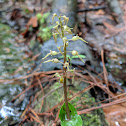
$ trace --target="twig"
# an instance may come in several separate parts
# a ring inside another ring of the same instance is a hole
[[[35,117],[30,113],[29,112],[29,117],[36,121],[38,123],[42,125],[42,123],[39,119]],[[43,124],[43,126],[44,126],[44,125]]]
[[[40,120],[38,116],[34,110],[30,107],[30,111],[36,116],[36,118]]]
[[[109,98],[105,100],[98,102],[96,102],[90,105],[95,105],[93,104],[97,105],[109,100],[112,100],[122,96],[126,96],[126,93],[124,93],[119,95],[112,97],[114,98]]]
[[[59,109],[56,115],[55,122],[54,120],[53,126],[56,126],[57,122],[59,118],[59,115],[60,109]]]
[[[123,98],[119,100],[116,100],[112,102],[99,106],[90,108],[91,109],[87,109],[80,111],[78,111],[78,113],[79,115],[84,114],[93,110],[101,108],[106,107],[117,104],[121,103],[126,102],[126,97]],[[121,101],[122,100],[124,101]]]
[[[83,12],[92,11],[96,11],[101,9],[105,9],[107,7],[105,6],[99,6],[91,8],[86,8],[78,10],[77,12]]]
[[[20,126],[22,126],[22,124],[26,119],[27,121],[28,116],[25,114],[28,114],[29,110],[29,109],[31,102],[32,97],[31,96],[29,103],[23,112],[20,118],[22,119],[22,120],[19,125]]]
[[[36,93],[33,100],[33,104],[35,102],[37,98],[41,93],[41,91],[40,91]]]
[[[39,78],[38,77],[37,75],[36,77],[37,79],[42,92],[42,93],[44,97],[44,91]],[[44,102],[44,99],[42,99],[41,105],[39,111],[40,113]]]
[[[93,86],[89,85],[91,86],[89,86],[86,88],[85,88],[72,96],[72,97],[67,100],[70,101],[77,97],[79,95],[91,89]],[[59,106],[63,104],[64,102],[64,100],[54,106],[45,112],[50,112],[57,108]]]
[[[61,86],[51,91],[47,94],[43,96],[40,100],[43,100],[44,99],[51,94],[57,90],[61,88],[63,88],[63,86]],[[70,85],[66,85],[68,86],[72,86],[72,84],[68,84]],[[33,105],[34,107],[37,103]]]
[[[107,77],[108,73],[107,73],[104,61],[104,52],[102,48],[101,52],[101,56],[103,67],[104,78],[107,86],[109,90],[109,86]]]
[[[50,116],[54,117],[54,116],[52,112],[47,113],[43,112],[45,113],[38,113],[36,114],[40,116],[47,115],[45,116]]]
[[[31,77],[39,75],[41,75],[41,77],[45,77],[50,74],[55,74],[57,71],[57,73],[61,73],[63,71],[61,70],[55,70],[51,71],[48,71],[44,72],[46,71],[42,72],[37,72],[24,76],[18,78],[12,79],[0,79],[0,83],[6,83],[4,82],[9,83],[7,82],[12,83],[14,81],[21,80]],[[79,72],[81,70],[76,70],[76,72]]]
[[[108,74],[105,67],[104,56],[104,52],[102,48],[101,53],[101,57],[103,66],[103,70],[105,82],[107,86],[108,93],[110,93],[111,93],[111,97],[113,95],[112,92],[110,92],[109,87],[107,76]],[[105,88],[106,88],[106,87],[105,86]],[[110,98],[110,95],[109,96]]]
[[[35,83],[35,84],[32,85],[27,88],[15,97],[11,100],[12,102],[16,100],[19,96],[23,94],[27,91],[35,86],[39,85]]]

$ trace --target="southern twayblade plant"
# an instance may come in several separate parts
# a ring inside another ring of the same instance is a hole
[[[68,105],[70,113],[70,120],[67,119],[66,112],[66,107],[65,103],[64,103],[60,110],[59,117],[61,121],[61,126],[82,126],[82,121],[81,116],[77,114],[77,111],[72,104],[68,103]]]
[[[45,61],[44,62],[44,63],[49,62],[58,63],[62,63],[63,65],[63,76],[62,76],[57,73],[53,76],[59,77],[59,82],[62,83],[63,83],[64,91],[64,99],[65,103],[63,105],[60,110],[59,117],[61,121],[61,126],[82,126],[82,121],[81,116],[78,115],[76,110],[73,105],[72,105],[68,102],[67,95],[67,87],[66,82],[67,76],[67,72],[72,72],[73,76],[72,81],[74,81],[74,73],[75,69],[70,69],[69,65],[70,66],[68,61],[67,60],[67,53],[71,53],[73,57],[74,56],[80,58],[81,61],[84,62],[82,58],[78,53],[76,50],[68,51],[67,52],[67,48],[69,45],[69,41],[75,41],[80,40],[87,43],[87,42],[77,35],[72,37],[71,39],[67,39],[65,36],[65,35],[70,34],[72,34],[71,28],[67,26],[67,24],[69,20],[69,18],[65,16],[60,15],[59,17],[56,13],[54,13],[52,19],[54,21],[54,18],[58,18],[58,21],[55,22],[57,24],[52,28],[54,28],[54,32],[52,34],[54,39],[57,45],[57,36],[58,37],[60,37],[62,39],[63,45],[59,46],[59,47],[57,46],[59,52],[58,52],[54,50],[50,50],[50,54],[49,52],[43,59],[47,58],[49,56],[54,56],[60,54],[63,56],[64,60],[63,64],[60,60],[59,60],[56,58]],[[63,52],[62,50],[63,47]]]

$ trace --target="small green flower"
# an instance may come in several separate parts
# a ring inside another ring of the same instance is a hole
[[[39,21],[42,17],[42,14],[40,13],[39,12],[36,16]]]
[[[77,35],[75,36],[73,36],[71,40],[74,41],[80,40],[84,42],[89,43]]]
[[[73,57],[74,56],[78,55],[78,52],[74,50],[72,52]]]
[[[55,51],[51,51],[50,49],[50,54],[53,55],[53,56],[58,54],[59,53]]]
[[[66,43],[68,41],[66,37],[63,37],[63,42]]]
[[[54,19],[57,15],[55,12],[52,17],[52,21],[53,23]]]
[[[51,60],[53,61],[51,62],[55,63],[59,63],[60,61],[56,58]]]

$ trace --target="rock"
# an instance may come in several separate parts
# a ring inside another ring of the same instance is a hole
[[[123,21],[123,11],[120,6],[120,4],[118,0],[106,0],[107,3],[109,8],[110,9],[113,14],[114,12],[113,16],[116,20],[118,23],[122,23]]]
[[[76,15],[77,5],[77,1],[75,0],[54,0],[52,5],[52,9],[50,17],[48,21],[50,23],[52,23],[52,14],[57,13],[57,15],[61,15],[59,14],[64,15],[68,17],[69,17],[70,22],[69,20],[68,25],[68,26],[73,28],[75,26],[76,22]],[[58,19],[53,20],[55,21]]]
[[[78,51],[78,53],[86,56],[87,57],[83,60],[86,62],[87,60],[92,61],[92,59],[93,59],[90,51],[87,45],[83,41],[79,40],[74,42],[72,41],[69,42],[69,46],[67,47],[67,51],[71,51],[74,50]],[[50,51],[50,50],[54,51],[58,51],[59,52],[56,46],[56,44],[54,40],[53,39],[53,38],[49,40],[44,43],[41,49],[41,54],[40,58],[42,58],[46,56]],[[60,63],[55,63],[49,62],[47,63],[42,63],[41,68],[40,66],[40,71],[48,71],[56,69],[62,69],[62,64]],[[72,64],[77,65],[84,65],[84,63],[78,58],[76,59],[72,59],[71,62]],[[62,62],[63,62],[63,58],[60,58],[61,54],[59,54],[55,56],[50,56],[46,58],[46,60],[53,59],[53,58],[57,58]],[[62,40],[63,39],[59,38],[57,40],[57,46],[62,46],[63,44]],[[67,38],[69,39],[73,36],[71,35],[67,35]],[[71,57],[71,53],[67,53],[70,55]],[[43,60],[38,61],[40,62]],[[63,52],[63,49],[62,50]]]
[[[123,27],[125,26],[122,24],[120,24],[112,27],[116,28],[115,29],[115,31],[111,32],[110,31],[112,30],[109,30],[104,29],[104,32],[102,32],[99,30],[97,25],[95,25],[93,30],[86,35],[86,40],[90,42],[93,46],[94,51],[98,53],[100,57],[101,53],[102,48],[103,49],[105,54],[106,67],[107,67],[108,72],[112,73],[112,74],[115,78],[116,81],[120,81],[125,83],[126,81],[126,42],[126,30],[124,30]],[[116,30],[123,29],[118,32]],[[108,32],[106,34],[105,30]]]
[[[87,59],[91,61],[93,60],[91,59],[93,59],[90,51],[87,45],[85,45],[87,44],[79,40],[75,42],[71,41],[69,42],[69,46],[67,47],[67,51],[71,51],[74,50],[78,51],[78,53],[86,56],[86,58],[84,60],[86,63]],[[56,44],[54,40],[53,39],[53,38],[49,40],[44,43],[41,49],[41,54],[40,58],[42,58],[46,56],[50,51],[50,50],[59,52],[56,46],[63,46],[61,45],[63,45],[62,40],[63,39],[59,38],[57,40],[57,45]],[[48,71],[56,69],[62,69],[62,64],[60,63],[55,63],[49,62],[47,63],[42,63],[41,68],[40,66],[40,71]],[[71,62],[72,64],[77,65],[84,65],[84,63],[78,58],[76,59],[72,59]],[[61,54],[59,54],[55,56],[49,56],[45,59],[47,60],[55,58],[57,58],[62,62],[63,62],[63,58],[60,58]],[[67,38],[69,39],[73,36],[71,35],[67,35]],[[71,53],[67,53],[70,55],[71,57]],[[40,59],[39,63],[41,61]],[[63,53],[63,48],[62,51]]]

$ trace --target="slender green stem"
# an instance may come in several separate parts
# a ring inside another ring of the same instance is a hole
[[[64,89],[64,99],[66,107],[67,119],[70,120],[70,113],[68,105],[67,95],[67,91],[66,80],[66,75],[67,77],[66,72],[67,74],[66,69],[67,71],[66,67],[63,66],[63,75],[64,81],[63,85]],[[62,34],[62,39],[64,37],[64,33],[63,26],[61,20],[61,15],[59,18]],[[67,53],[66,48],[66,42],[64,45],[64,65],[66,62],[66,51]]]

